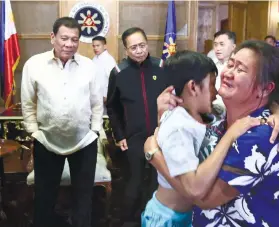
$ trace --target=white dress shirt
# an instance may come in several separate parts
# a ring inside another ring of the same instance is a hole
[[[225,66],[227,62],[221,63],[216,56],[216,55],[213,49],[207,54],[207,57],[211,58],[215,64],[218,70],[218,74],[216,78],[216,82],[215,85],[217,92],[220,88],[221,84],[221,72],[223,71],[224,67]],[[222,99],[218,94],[217,96],[217,100],[221,103],[223,103]]]
[[[116,62],[114,58],[109,54],[107,50],[104,51],[104,52],[97,56],[97,55],[93,58],[93,62],[98,66],[98,77],[100,77],[102,81],[103,93],[103,97],[107,97],[108,84],[109,80],[110,73],[112,69],[116,66]]]
[[[60,59],[55,58],[53,50],[32,57],[26,62],[23,69],[21,91],[21,99],[24,124],[27,132],[32,133],[32,136],[45,146],[47,150],[63,155],[68,155],[81,149],[93,142],[98,137],[94,131],[99,131],[102,125],[103,107],[103,97],[101,87],[97,80],[96,69],[90,59],[78,54],[74,55],[73,59],[67,61],[64,67]]]
[[[213,49],[209,51],[207,55],[207,57],[211,58],[214,62],[214,64],[217,60],[218,62],[218,60],[215,53],[214,49]]]
[[[216,58],[215,62],[214,62],[218,70],[218,74],[216,78],[216,80],[215,87],[218,92],[221,86],[221,74],[223,70],[227,63],[227,61],[226,61],[223,63],[221,62]],[[216,99],[213,103],[216,107],[218,109],[222,112],[225,112],[226,108],[223,101],[222,97],[218,94],[217,93]]]
[[[161,124],[158,132],[157,141],[161,149],[165,159],[168,169],[170,173],[171,177],[173,177],[184,174],[188,172],[195,171],[199,165],[199,161],[198,154],[204,138],[206,130],[206,126],[202,124],[197,121],[182,107],[178,106],[171,111],[165,111],[160,120]],[[172,188],[165,178],[158,172],[158,182],[162,187],[167,188]]]

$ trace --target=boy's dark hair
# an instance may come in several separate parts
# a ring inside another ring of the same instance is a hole
[[[267,35],[264,39],[265,41],[269,38],[273,40],[274,43],[276,43],[276,41],[277,41],[275,37],[271,35]]]
[[[141,33],[144,37],[147,42],[147,37],[143,29],[142,29],[138,27],[133,27],[131,28],[130,28],[124,31],[122,35],[122,40],[123,44],[125,47],[126,49],[127,47],[127,38],[131,35],[135,33]]]
[[[63,17],[59,18],[54,22],[53,27],[53,32],[55,36],[57,34],[60,27],[63,26],[67,27],[68,28],[78,29],[79,33],[79,38],[81,35],[81,27],[79,23],[73,18],[69,17]]]
[[[220,36],[221,35],[226,35],[228,36],[228,40],[229,38],[235,45],[236,41],[236,36],[235,32],[224,30],[223,30],[216,32],[214,35],[214,39]]]
[[[93,38],[92,41],[92,42],[95,41],[101,41],[104,45],[108,42],[106,42],[106,38],[102,36],[97,36]]]
[[[180,96],[181,95],[185,85],[191,80],[195,81],[195,83],[199,84],[207,77],[208,73],[214,73],[216,77],[218,73],[216,66],[212,60],[208,57],[203,54],[197,52],[185,50],[183,51],[179,51],[175,54],[169,57],[166,61],[164,65],[164,70],[167,75],[168,81],[168,85],[173,85],[175,89],[176,95]]]

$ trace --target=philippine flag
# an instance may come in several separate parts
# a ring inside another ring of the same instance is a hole
[[[0,43],[0,59],[1,91],[3,99],[5,104],[6,109],[12,105],[12,97],[15,93],[15,89],[14,74],[16,68],[19,62],[20,56],[19,44],[12,11],[11,4],[10,0],[0,0]]]

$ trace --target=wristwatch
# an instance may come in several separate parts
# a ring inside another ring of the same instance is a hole
[[[145,157],[147,161],[151,161],[153,157],[154,154],[158,151],[159,151],[159,148],[156,148],[152,150],[145,153]]]

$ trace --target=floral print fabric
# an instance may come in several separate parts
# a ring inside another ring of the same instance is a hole
[[[193,225],[195,227],[248,227],[252,226],[275,227],[279,226],[279,168],[278,139],[273,145],[269,141],[272,132],[272,128],[266,124],[264,124],[249,130],[235,141],[229,151],[224,163],[226,165],[237,171],[232,171],[221,169],[219,173],[218,177],[239,191],[239,195],[228,203],[213,209],[206,210],[202,210],[197,207],[194,208]],[[224,133],[225,129],[225,121],[220,121],[208,129],[205,137],[206,144],[202,148],[200,160],[203,160],[212,152]],[[261,118],[267,118],[270,114],[269,109],[260,108],[249,116]]]

